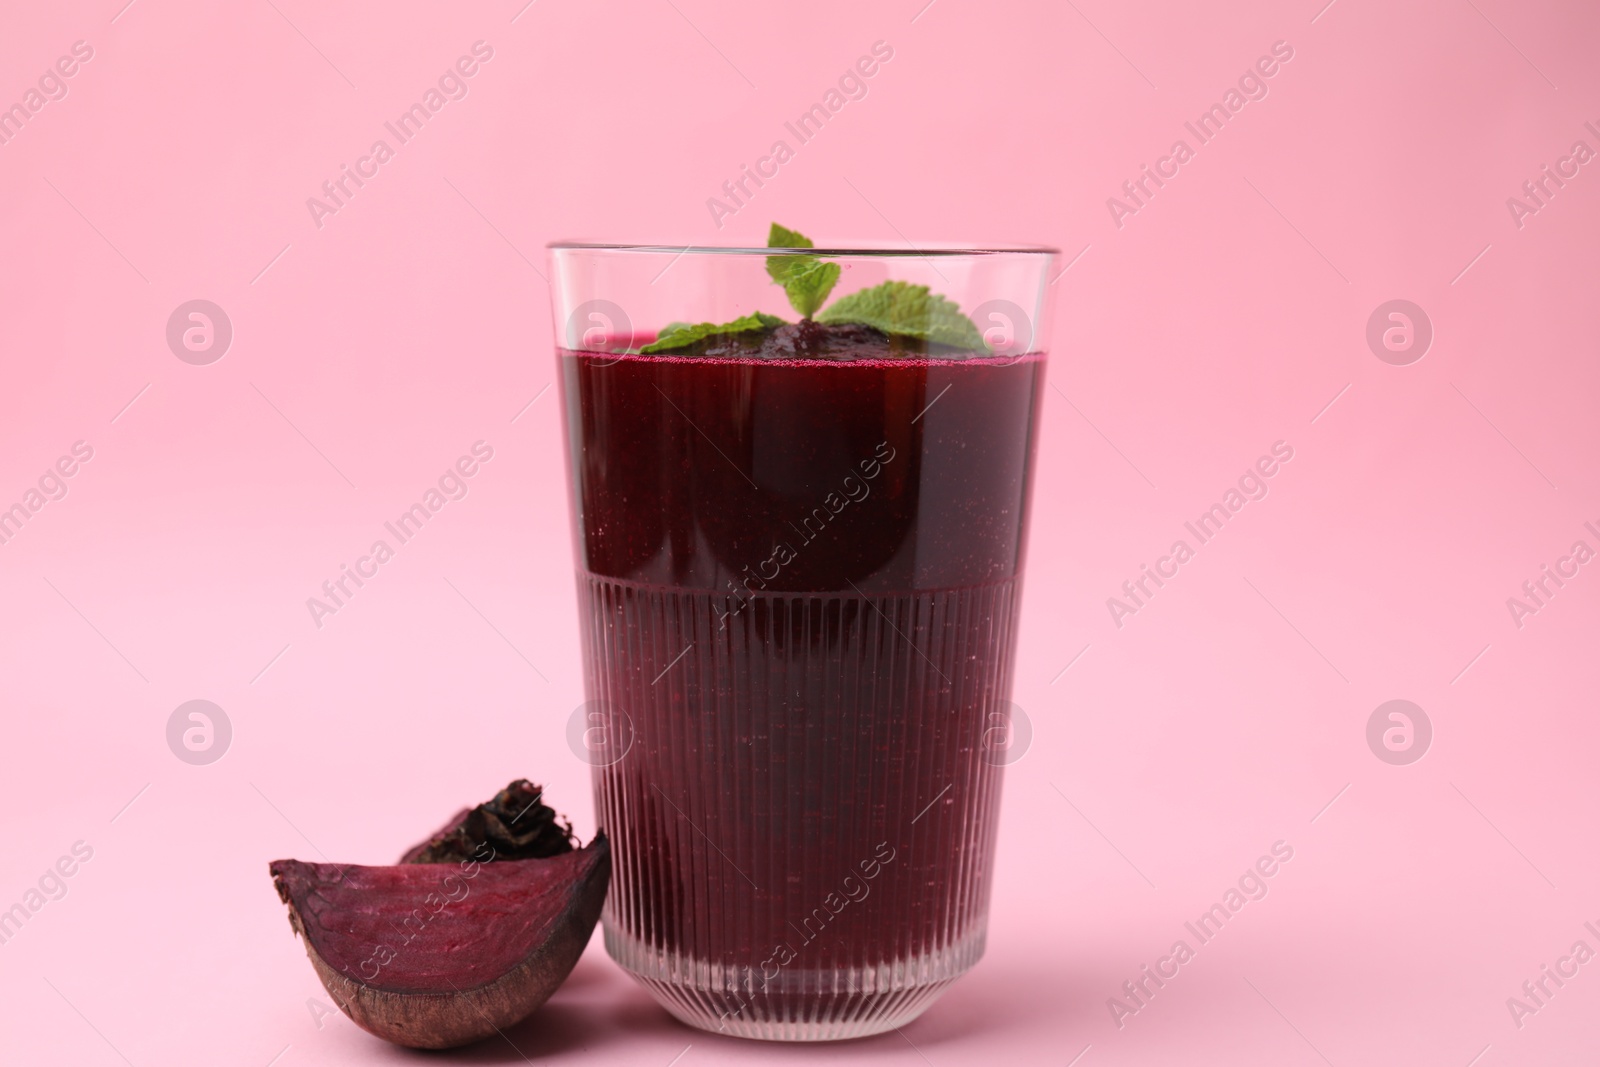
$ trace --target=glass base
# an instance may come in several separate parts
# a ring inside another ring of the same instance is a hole
[[[608,954],[647,989],[671,1015],[692,1027],[725,1035],[775,1041],[828,1041],[876,1035],[910,1023],[929,1007],[950,984],[972,967],[983,955],[987,925],[980,921],[967,936],[943,951],[867,967],[820,970],[780,970],[777,976],[764,979],[760,971],[747,967],[729,967],[650,947],[606,923],[603,933]]]

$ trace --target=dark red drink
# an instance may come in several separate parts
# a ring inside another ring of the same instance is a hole
[[[981,955],[1001,773],[986,736],[1005,725],[1043,357],[941,359],[896,352],[876,331],[834,329],[830,343],[742,350],[651,356],[562,351],[589,695],[628,747],[620,759],[596,769],[597,808],[614,848],[614,876],[606,913],[607,948],[682,1018],[733,1033],[767,1037],[847,1036],[880,1031],[910,1019]]]

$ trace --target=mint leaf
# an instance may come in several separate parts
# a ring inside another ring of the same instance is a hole
[[[841,274],[841,268],[837,263],[825,262],[813,257],[789,257],[792,262],[780,284],[784,286],[790,303],[803,318],[811,318],[826,300]]]
[[[678,322],[670,323],[664,328],[656,341],[644,346],[639,350],[642,355],[687,348],[695,343],[711,336],[764,330],[786,324],[781,318],[761,312],[755,312],[725,324],[700,323],[692,325]]]
[[[913,337],[986,355],[990,350],[979,330],[954,302],[931,292],[928,287],[897,281],[888,282],[841,297],[818,316],[818,321],[833,325],[850,323],[870,326],[885,333]]]
[[[803,318],[810,319],[826,300],[841,274],[839,264],[825,262],[813,256],[769,256],[766,260],[767,271],[775,283],[784,287],[790,303]],[[802,234],[773,222],[770,230],[768,248],[814,248],[813,242]]]
[[[771,248],[811,248],[815,246],[812,240],[797,231],[791,230],[775,222],[771,224],[767,246]],[[769,259],[769,271],[771,268],[771,259]]]

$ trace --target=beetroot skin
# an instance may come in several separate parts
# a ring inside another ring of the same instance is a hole
[[[441,1049],[472,1043],[515,1024],[536,1010],[567,977],[587,944],[601,911],[611,869],[610,846],[602,831],[586,848],[573,849],[569,833],[539,801],[538,788],[519,780],[486,805],[465,811],[428,841],[407,852],[408,862],[393,866],[352,866],[278,859],[269,868],[291,922],[327,991],[350,1019],[381,1038],[407,1047]]]

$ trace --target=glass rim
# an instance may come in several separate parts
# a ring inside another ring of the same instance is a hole
[[[978,256],[1053,256],[1061,254],[1059,248],[1043,245],[1025,245],[990,247],[970,247],[946,246],[921,248],[841,247],[789,248],[735,246],[685,246],[567,241],[552,241],[545,246],[550,251],[575,251],[682,255],[777,256],[811,256],[831,258],[910,258]]]

